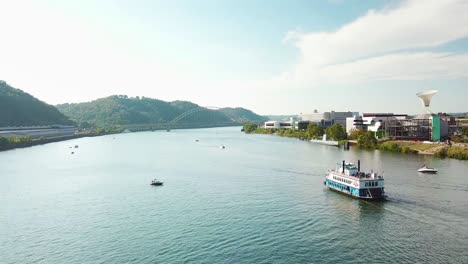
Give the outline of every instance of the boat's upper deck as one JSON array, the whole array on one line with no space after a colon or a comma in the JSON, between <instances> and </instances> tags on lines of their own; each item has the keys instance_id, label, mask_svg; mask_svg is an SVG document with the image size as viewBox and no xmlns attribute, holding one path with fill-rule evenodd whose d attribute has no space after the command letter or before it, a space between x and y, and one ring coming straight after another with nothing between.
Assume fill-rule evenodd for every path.
<instances>
[{"instance_id":1,"label":"boat's upper deck","mask_svg":"<svg viewBox=\"0 0 468 264\"><path fill-rule=\"evenodd\" d=\"M376 174L378 173L369 173L359 172L359 173L355 175L351 175L343 174L341 171L331 170L332 173L336 175L354 180L363 181L369 181L380 180L384 180L384 177L381 175Z\"/></svg>"},{"instance_id":2,"label":"boat's upper deck","mask_svg":"<svg viewBox=\"0 0 468 264\"><path fill-rule=\"evenodd\" d=\"M342 176L348 177L354 180L359 179L360 181L371 180L383 180L383 176L376 173L372 171L369 173L361 172L358 167L351 163L344 163L342 164L338 163L337 166L336 170L332 170L333 172Z\"/></svg>"}]
</instances>

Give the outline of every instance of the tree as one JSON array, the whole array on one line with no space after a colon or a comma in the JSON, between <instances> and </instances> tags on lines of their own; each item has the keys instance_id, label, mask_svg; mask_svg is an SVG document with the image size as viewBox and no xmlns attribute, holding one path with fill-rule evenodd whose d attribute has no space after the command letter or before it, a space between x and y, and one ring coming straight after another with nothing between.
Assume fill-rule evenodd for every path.
<instances>
[{"instance_id":1,"label":"tree","mask_svg":"<svg viewBox=\"0 0 468 264\"><path fill-rule=\"evenodd\" d=\"M349 134L348 139L355 140L356 140L362 135L366 133L363 129L359 128L351 129L350 133Z\"/></svg>"},{"instance_id":2,"label":"tree","mask_svg":"<svg viewBox=\"0 0 468 264\"><path fill-rule=\"evenodd\" d=\"M378 143L373 132L372 131L368 131L366 132L360 136L359 137L357 141L358 142L358 146L364 148L376 148Z\"/></svg>"},{"instance_id":3,"label":"tree","mask_svg":"<svg viewBox=\"0 0 468 264\"><path fill-rule=\"evenodd\" d=\"M29 94L23 91L10 86L3 81L0 81L0 127L13 126L25 126L48 125L72 125L74 123L61 113L53 106L45 103L41 101Z\"/></svg>"},{"instance_id":4,"label":"tree","mask_svg":"<svg viewBox=\"0 0 468 264\"><path fill-rule=\"evenodd\" d=\"M462 135L467 136L468 136L468 128L462 128Z\"/></svg>"},{"instance_id":5,"label":"tree","mask_svg":"<svg viewBox=\"0 0 468 264\"><path fill-rule=\"evenodd\" d=\"M19 137L18 140L18 142L23 143L28 143L32 142L32 138L29 136L22 136L24 137Z\"/></svg>"},{"instance_id":6,"label":"tree","mask_svg":"<svg viewBox=\"0 0 468 264\"><path fill-rule=\"evenodd\" d=\"M245 123L243 126L243 131L246 133L251 133L257 129L258 127L258 125L251 123Z\"/></svg>"},{"instance_id":7,"label":"tree","mask_svg":"<svg viewBox=\"0 0 468 264\"><path fill-rule=\"evenodd\" d=\"M339 124L334 124L326 130L327 138L329 138L338 141L343 140L347 138L347 134L344 128L344 127Z\"/></svg>"},{"instance_id":8,"label":"tree","mask_svg":"<svg viewBox=\"0 0 468 264\"><path fill-rule=\"evenodd\" d=\"M9 138L3 137L0 136L0 149L5 149L10 145L10 141L7 139Z\"/></svg>"},{"instance_id":9,"label":"tree","mask_svg":"<svg viewBox=\"0 0 468 264\"><path fill-rule=\"evenodd\" d=\"M79 126L81 129L85 129L92 128L92 125L88 122L84 121L85 122L81 122L79 125Z\"/></svg>"},{"instance_id":10,"label":"tree","mask_svg":"<svg viewBox=\"0 0 468 264\"><path fill-rule=\"evenodd\" d=\"M324 129L316 124L314 123L310 123L307 127L306 134L309 139L316 139L322 137L324 133Z\"/></svg>"}]
</instances>

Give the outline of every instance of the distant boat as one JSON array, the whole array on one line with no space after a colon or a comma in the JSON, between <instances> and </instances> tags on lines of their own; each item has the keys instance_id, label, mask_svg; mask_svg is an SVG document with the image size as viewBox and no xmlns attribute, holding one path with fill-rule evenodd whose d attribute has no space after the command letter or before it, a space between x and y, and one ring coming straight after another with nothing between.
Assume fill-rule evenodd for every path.
<instances>
[{"instance_id":1,"label":"distant boat","mask_svg":"<svg viewBox=\"0 0 468 264\"><path fill-rule=\"evenodd\" d=\"M430 173L434 174L437 173L437 169L428 167L425 165L419 169L418 168L418 172L425 173Z\"/></svg>"},{"instance_id":2,"label":"distant boat","mask_svg":"<svg viewBox=\"0 0 468 264\"><path fill-rule=\"evenodd\" d=\"M74 148L78 148L80 146L76 145L75 144Z\"/></svg>"},{"instance_id":3,"label":"distant boat","mask_svg":"<svg viewBox=\"0 0 468 264\"><path fill-rule=\"evenodd\" d=\"M197 140L196 138L195 142L199 142L198 138Z\"/></svg>"},{"instance_id":4,"label":"distant boat","mask_svg":"<svg viewBox=\"0 0 468 264\"><path fill-rule=\"evenodd\" d=\"M322 140L317 140L311 139L310 142L312 143L316 143L324 145L335 146L339 146L339 142L337 141L331 141L327 140L327 138L326 134L324 134Z\"/></svg>"},{"instance_id":5,"label":"distant boat","mask_svg":"<svg viewBox=\"0 0 468 264\"><path fill-rule=\"evenodd\" d=\"M150 185L156 186L160 186L163 185L163 182L159 181L156 179L155 179L151 181Z\"/></svg>"},{"instance_id":6,"label":"distant boat","mask_svg":"<svg viewBox=\"0 0 468 264\"><path fill-rule=\"evenodd\" d=\"M221 149L225 149L225 146L223 145L220 146Z\"/></svg>"}]
</instances>

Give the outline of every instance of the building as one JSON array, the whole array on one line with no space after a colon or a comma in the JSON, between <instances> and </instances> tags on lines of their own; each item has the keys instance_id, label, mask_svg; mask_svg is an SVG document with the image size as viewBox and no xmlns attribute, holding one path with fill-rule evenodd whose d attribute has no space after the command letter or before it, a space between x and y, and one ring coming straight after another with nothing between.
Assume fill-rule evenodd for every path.
<instances>
[{"instance_id":1,"label":"building","mask_svg":"<svg viewBox=\"0 0 468 264\"><path fill-rule=\"evenodd\" d=\"M405 114L381 113L365 113L361 116L356 116L352 118L347 118L347 131L348 135L353 129L362 129L365 131L370 131L375 132L376 137L379 138L387 137L392 139L403 140L414 140L437 141L445 140L448 136L449 127L448 122L436 115L430 114L424 114L411 117Z\"/></svg>"},{"instance_id":2,"label":"building","mask_svg":"<svg viewBox=\"0 0 468 264\"><path fill-rule=\"evenodd\" d=\"M300 122L303 122L303 124L308 123L306 124L315 123L322 127L329 127L333 125L334 124L339 124L343 126L344 127L346 127L346 118L354 116L353 115L353 113L348 111L349 112L335 112L335 111L319 113L316 109L313 113L305 114L300 114L299 117Z\"/></svg>"},{"instance_id":3,"label":"building","mask_svg":"<svg viewBox=\"0 0 468 264\"><path fill-rule=\"evenodd\" d=\"M361 129L367 131L371 131L376 132L376 136L379 138L384 137L385 126L388 121L395 120L403 120L408 119L408 115L404 114L382 113L363 113L362 117L361 115L346 118L346 130L348 134L354 129Z\"/></svg>"},{"instance_id":4,"label":"building","mask_svg":"<svg viewBox=\"0 0 468 264\"><path fill-rule=\"evenodd\" d=\"M451 114L443 113L438 113L437 115L443 120L447 122L448 126L447 131L449 137L453 135L459 135L462 133L462 129L464 128L468 128L468 122L464 123L463 120L465 120L465 113L460 113Z\"/></svg>"},{"instance_id":5,"label":"building","mask_svg":"<svg viewBox=\"0 0 468 264\"><path fill-rule=\"evenodd\" d=\"M455 120L441 114L437 115L433 114L429 109L430 104L433 97L437 92L436 90L421 92L416 94L421 100L426 111L422 114L410 117L406 114L398 115L391 113L368 113L361 116L356 116L352 118L347 118L347 131L349 134L352 129L361 129L374 132L377 138L385 137L400 140L413 140L436 141L442 141L447 139L449 135L449 131L455 131Z\"/></svg>"},{"instance_id":6,"label":"building","mask_svg":"<svg viewBox=\"0 0 468 264\"><path fill-rule=\"evenodd\" d=\"M442 141L448 139L448 130L449 126L447 121L440 118L439 116L431 114L422 114L406 120L392 120L387 122L385 126L385 136L393 139L408 140Z\"/></svg>"},{"instance_id":7,"label":"building","mask_svg":"<svg viewBox=\"0 0 468 264\"><path fill-rule=\"evenodd\" d=\"M344 127L346 128L346 119L349 117L353 117L353 113L349 111L347 112L339 112L331 111L330 116L331 119L333 124L339 124Z\"/></svg>"},{"instance_id":8,"label":"building","mask_svg":"<svg viewBox=\"0 0 468 264\"><path fill-rule=\"evenodd\" d=\"M296 120L295 122L294 118L290 118L290 121L268 121L264 123L264 128L271 129L296 129Z\"/></svg>"}]
</instances>

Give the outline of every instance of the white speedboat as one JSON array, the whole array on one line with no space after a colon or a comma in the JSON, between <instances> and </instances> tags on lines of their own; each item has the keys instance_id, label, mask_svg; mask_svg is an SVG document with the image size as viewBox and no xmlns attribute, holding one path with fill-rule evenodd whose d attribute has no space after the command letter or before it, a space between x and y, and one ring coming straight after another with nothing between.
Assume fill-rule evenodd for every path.
<instances>
[{"instance_id":1,"label":"white speedboat","mask_svg":"<svg viewBox=\"0 0 468 264\"><path fill-rule=\"evenodd\" d=\"M418 168L418 172L425 173L437 173L437 169L428 167L425 165L419 169Z\"/></svg>"},{"instance_id":2,"label":"white speedboat","mask_svg":"<svg viewBox=\"0 0 468 264\"><path fill-rule=\"evenodd\" d=\"M159 186L163 185L163 182L159 181L156 179L155 179L149 184L155 186Z\"/></svg>"}]
</instances>

